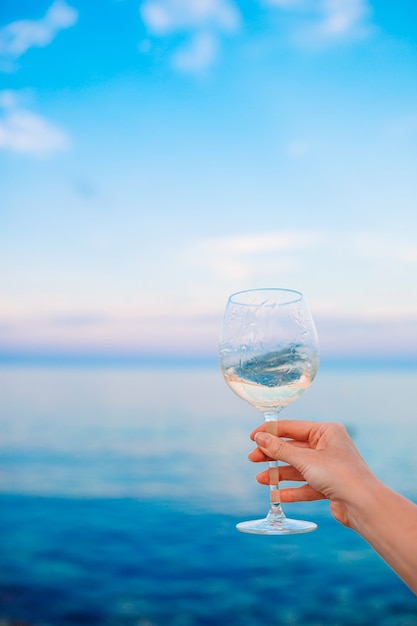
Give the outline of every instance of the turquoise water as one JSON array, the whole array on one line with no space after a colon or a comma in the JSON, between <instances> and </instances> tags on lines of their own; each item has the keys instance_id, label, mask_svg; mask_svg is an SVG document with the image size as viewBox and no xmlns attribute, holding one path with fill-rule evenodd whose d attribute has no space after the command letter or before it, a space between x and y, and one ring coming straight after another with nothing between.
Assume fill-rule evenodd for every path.
<instances>
[{"instance_id":1,"label":"turquoise water","mask_svg":"<svg viewBox=\"0 0 417 626\"><path fill-rule=\"evenodd\" d=\"M247 435L260 420L258 413L228 390L217 369L4 368L0 369L0 624L55 626L75 624L143 626L252 625L256 624L313 626L332 625L417 625L417 599L358 535L338 525L329 515L327 502L286 506L287 514L317 521L319 528L314 533L283 538L259 537L237 533L236 522L266 513L268 492L253 479L258 468L246 461L252 445ZM333 370L322 368L309 392L285 410L286 417L344 421L368 464L386 482L417 502L417 460L413 446L417 438L417 370Z\"/></svg>"}]
</instances>

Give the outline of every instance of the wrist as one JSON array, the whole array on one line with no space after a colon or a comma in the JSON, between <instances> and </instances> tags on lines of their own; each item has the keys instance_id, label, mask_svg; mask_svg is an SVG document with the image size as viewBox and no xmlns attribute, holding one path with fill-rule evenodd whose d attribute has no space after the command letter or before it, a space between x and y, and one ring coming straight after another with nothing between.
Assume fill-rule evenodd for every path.
<instances>
[{"instance_id":1,"label":"wrist","mask_svg":"<svg viewBox=\"0 0 417 626\"><path fill-rule=\"evenodd\" d=\"M346 504L347 513L349 522L349 527L363 536L365 535L374 522L375 516L379 516L384 508L387 500L387 491L390 491L377 477L370 473L366 477L362 476L361 480L351 492L351 496Z\"/></svg>"}]
</instances>

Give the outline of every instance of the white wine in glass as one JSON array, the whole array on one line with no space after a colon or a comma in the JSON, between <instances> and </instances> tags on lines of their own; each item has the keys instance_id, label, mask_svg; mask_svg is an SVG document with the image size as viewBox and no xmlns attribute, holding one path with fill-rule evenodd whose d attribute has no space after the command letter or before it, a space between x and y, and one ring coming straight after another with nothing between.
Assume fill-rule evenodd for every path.
<instances>
[{"instance_id":1,"label":"white wine in glass","mask_svg":"<svg viewBox=\"0 0 417 626\"><path fill-rule=\"evenodd\" d=\"M308 389L316 374L319 363L319 349L317 335L313 319L302 294L293 290L272 288L241 291L230 296L226 305L219 348L220 367L226 382L237 395L263 413L267 431L276 435L278 415L283 408L298 398ZM316 523L287 518L283 512L279 496L278 462L272 460L269 464L270 492L270 508L266 518L238 523L238 530L249 533L278 535L308 532L317 529Z\"/></svg>"}]
</instances>

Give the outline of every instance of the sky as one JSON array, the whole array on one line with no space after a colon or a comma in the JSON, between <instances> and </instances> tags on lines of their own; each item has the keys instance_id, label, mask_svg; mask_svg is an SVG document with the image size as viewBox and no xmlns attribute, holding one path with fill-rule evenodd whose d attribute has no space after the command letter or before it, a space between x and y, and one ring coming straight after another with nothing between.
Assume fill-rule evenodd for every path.
<instances>
[{"instance_id":1,"label":"sky","mask_svg":"<svg viewBox=\"0 0 417 626\"><path fill-rule=\"evenodd\" d=\"M87 357L215 357L224 306L230 293L257 287L283 287L303 291L316 321L323 359L417 360L417 4L412 0L132 0L3 0L0 7L0 358L51 355Z\"/></svg>"}]
</instances>

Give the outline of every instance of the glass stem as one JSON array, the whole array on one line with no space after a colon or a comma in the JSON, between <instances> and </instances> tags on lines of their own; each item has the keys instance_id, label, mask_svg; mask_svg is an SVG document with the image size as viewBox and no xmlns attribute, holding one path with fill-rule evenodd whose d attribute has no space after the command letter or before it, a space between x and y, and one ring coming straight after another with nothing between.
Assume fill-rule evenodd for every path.
<instances>
[{"instance_id":1,"label":"glass stem","mask_svg":"<svg viewBox=\"0 0 417 626\"><path fill-rule=\"evenodd\" d=\"M267 517L273 521L279 521L285 519L285 516L282 510L280 498L279 485L279 461L269 461L269 474L270 496L270 505L269 512ZM276 412L264 414L266 428L266 432L278 436L278 425L279 409Z\"/></svg>"}]
</instances>

